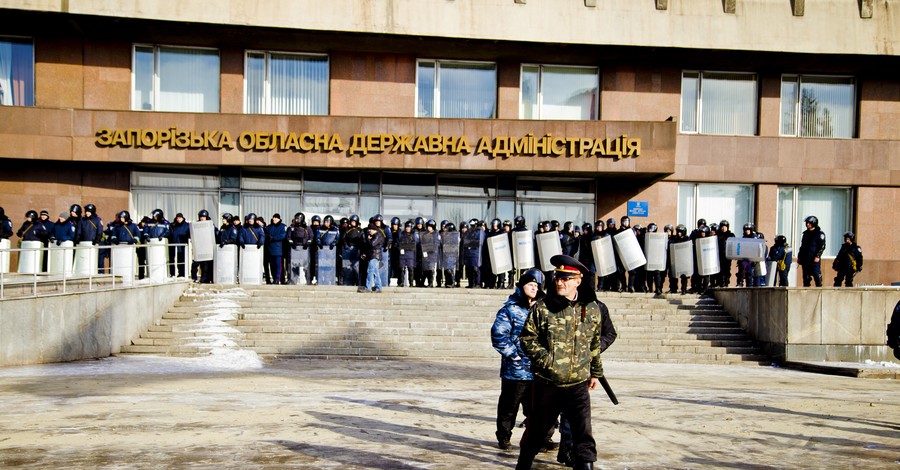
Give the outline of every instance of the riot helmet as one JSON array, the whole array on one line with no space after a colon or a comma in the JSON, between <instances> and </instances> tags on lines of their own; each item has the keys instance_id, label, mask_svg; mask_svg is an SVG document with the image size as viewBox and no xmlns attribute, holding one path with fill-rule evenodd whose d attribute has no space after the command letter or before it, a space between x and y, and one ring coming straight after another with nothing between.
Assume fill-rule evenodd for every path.
<instances>
[{"instance_id":1,"label":"riot helmet","mask_svg":"<svg viewBox=\"0 0 900 470\"><path fill-rule=\"evenodd\" d=\"M70 213L74 212L75 213L77 217L81 217L82 213L82 208L79 204L74 204L70 207L69 211Z\"/></svg>"},{"instance_id":2,"label":"riot helmet","mask_svg":"<svg viewBox=\"0 0 900 470\"><path fill-rule=\"evenodd\" d=\"M584 223L583 223L581 227L581 231L585 234L587 234L591 232L592 231L592 227L590 223L586 222Z\"/></svg>"},{"instance_id":3,"label":"riot helmet","mask_svg":"<svg viewBox=\"0 0 900 470\"><path fill-rule=\"evenodd\" d=\"M523 216L519 215L514 218L515 229L516 228L524 228L525 226L525 219Z\"/></svg>"},{"instance_id":4,"label":"riot helmet","mask_svg":"<svg viewBox=\"0 0 900 470\"><path fill-rule=\"evenodd\" d=\"M774 244L780 246L786 245L786 237L783 235L779 235L774 238Z\"/></svg>"},{"instance_id":5,"label":"riot helmet","mask_svg":"<svg viewBox=\"0 0 900 470\"><path fill-rule=\"evenodd\" d=\"M125 221L130 223L131 221L130 213L127 211L122 210L124 211L120 211L117 215L117 219L125 219Z\"/></svg>"},{"instance_id":6,"label":"riot helmet","mask_svg":"<svg viewBox=\"0 0 900 470\"><path fill-rule=\"evenodd\" d=\"M436 223L434 219L429 219L426 223L426 228L429 227L436 229Z\"/></svg>"},{"instance_id":7,"label":"riot helmet","mask_svg":"<svg viewBox=\"0 0 900 470\"><path fill-rule=\"evenodd\" d=\"M563 225L563 231L568 232L572 231L574 223L570 221L566 221Z\"/></svg>"},{"instance_id":8,"label":"riot helmet","mask_svg":"<svg viewBox=\"0 0 900 470\"><path fill-rule=\"evenodd\" d=\"M460 231L466 230L466 232L469 228L469 224L467 222L463 221L461 222L460 223Z\"/></svg>"},{"instance_id":9,"label":"riot helmet","mask_svg":"<svg viewBox=\"0 0 900 470\"><path fill-rule=\"evenodd\" d=\"M809 216L804 219L804 223L811 224L814 228L818 227L818 220L816 216Z\"/></svg>"},{"instance_id":10,"label":"riot helmet","mask_svg":"<svg viewBox=\"0 0 900 470\"><path fill-rule=\"evenodd\" d=\"M698 218L697 225L699 227L706 226L707 224L707 222L705 218L700 218L699 220Z\"/></svg>"},{"instance_id":11,"label":"riot helmet","mask_svg":"<svg viewBox=\"0 0 900 470\"><path fill-rule=\"evenodd\" d=\"M412 229L413 225L413 221L409 220L404 223L404 230L407 229Z\"/></svg>"},{"instance_id":12,"label":"riot helmet","mask_svg":"<svg viewBox=\"0 0 900 470\"><path fill-rule=\"evenodd\" d=\"M545 231L551 231L551 222L547 221L543 221L540 225Z\"/></svg>"},{"instance_id":13,"label":"riot helmet","mask_svg":"<svg viewBox=\"0 0 900 470\"><path fill-rule=\"evenodd\" d=\"M599 219L595 221L595 229L598 231L604 230L605 228L605 223L601 220Z\"/></svg>"},{"instance_id":14,"label":"riot helmet","mask_svg":"<svg viewBox=\"0 0 900 470\"><path fill-rule=\"evenodd\" d=\"M652 233L656 233L658 229L658 227L656 223L649 223L647 227L647 232Z\"/></svg>"},{"instance_id":15,"label":"riot helmet","mask_svg":"<svg viewBox=\"0 0 900 470\"><path fill-rule=\"evenodd\" d=\"M629 216L622 216L620 219L620 224L622 228L628 227L631 225Z\"/></svg>"},{"instance_id":16,"label":"riot helmet","mask_svg":"<svg viewBox=\"0 0 900 470\"><path fill-rule=\"evenodd\" d=\"M321 223L321 219L319 215L313 215L311 218L311 224L318 225Z\"/></svg>"},{"instance_id":17,"label":"riot helmet","mask_svg":"<svg viewBox=\"0 0 900 470\"><path fill-rule=\"evenodd\" d=\"M667 224L666 226L665 224L663 231L670 234L674 232L674 229L672 225L671 224Z\"/></svg>"},{"instance_id":18,"label":"riot helmet","mask_svg":"<svg viewBox=\"0 0 900 470\"><path fill-rule=\"evenodd\" d=\"M636 234L640 234L643 233L644 229L644 227L640 224L636 224L636 225L632 227Z\"/></svg>"},{"instance_id":19,"label":"riot helmet","mask_svg":"<svg viewBox=\"0 0 900 470\"><path fill-rule=\"evenodd\" d=\"M28 210L25 214L25 218L26 218L33 221L38 218L38 213L34 210Z\"/></svg>"},{"instance_id":20,"label":"riot helmet","mask_svg":"<svg viewBox=\"0 0 900 470\"><path fill-rule=\"evenodd\" d=\"M83 207L85 212L89 212L93 215L97 215L97 210L95 205L93 203L89 203Z\"/></svg>"},{"instance_id":21,"label":"riot helmet","mask_svg":"<svg viewBox=\"0 0 900 470\"><path fill-rule=\"evenodd\" d=\"M157 208L152 211L150 215L150 218L158 222L162 222L164 219L164 214L162 210Z\"/></svg>"},{"instance_id":22,"label":"riot helmet","mask_svg":"<svg viewBox=\"0 0 900 470\"><path fill-rule=\"evenodd\" d=\"M456 231L456 227L455 226L452 222L448 222L446 226L445 225L445 230L449 232L453 232Z\"/></svg>"},{"instance_id":23,"label":"riot helmet","mask_svg":"<svg viewBox=\"0 0 900 470\"><path fill-rule=\"evenodd\" d=\"M184 219L183 213L179 213L181 212L177 213L175 217L175 221L177 222L179 218L184 222L185 218Z\"/></svg>"},{"instance_id":24,"label":"riot helmet","mask_svg":"<svg viewBox=\"0 0 900 470\"><path fill-rule=\"evenodd\" d=\"M468 223L471 228L475 228L478 224L479 222L477 218L471 218Z\"/></svg>"},{"instance_id":25,"label":"riot helmet","mask_svg":"<svg viewBox=\"0 0 900 470\"><path fill-rule=\"evenodd\" d=\"M559 229L560 225L559 221L555 220L551 220L550 223L550 229L551 231L555 231Z\"/></svg>"},{"instance_id":26,"label":"riot helmet","mask_svg":"<svg viewBox=\"0 0 900 470\"><path fill-rule=\"evenodd\" d=\"M712 232L718 232L719 228L719 225L715 223L713 223L709 225L709 229L710 228Z\"/></svg>"},{"instance_id":27,"label":"riot helmet","mask_svg":"<svg viewBox=\"0 0 900 470\"><path fill-rule=\"evenodd\" d=\"M607 227L609 228L613 228L616 226L616 222L614 218L608 218L606 222Z\"/></svg>"},{"instance_id":28,"label":"riot helmet","mask_svg":"<svg viewBox=\"0 0 900 470\"><path fill-rule=\"evenodd\" d=\"M391 226L400 226L401 221L398 216L397 218L396 216L391 219Z\"/></svg>"},{"instance_id":29,"label":"riot helmet","mask_svg":"<svg viewBox=\"0 0 900 470\"><path fill-rule=\"evenodd\" d=\"M358 215L354 214L350 216L349 221L356 224L356 226L360 226L359 225L360 220Z\"/></svg>"},{"instance_id":30,"label":"riot helmet","mask_svg":"<svg viewBox=\"0 0 900 470\"><path fill-rule=\"evenodd\" d=\"M501 226L501 220L498 218L493 218L491 222L491 229L494 230L499 230Z\"/></svg>"},{"instance_id":31,"label":"riot helmet","mask_svg":"<svg viewBox=\"0 0 900 470\"><path fill-rule=\"evenodd\" d=\"M415 226L424 225L424 218L420 216L421 217L416 217L415 222Z\"/></svg>"},{"instance_id":32,"label":"riot helmet","mask_svg":"<svg viewBox=\"0 0 900 470\"><path fill-rule=\"evenodd\" d=\"M383 223L384 219L382 215L383 214L376 214L373 218L374 221L381 222Z\"/></svg>"},{"instance_id":33,"label":"riot helmet","mask_svg":"<svg viewBox=\"0 0 900 470\"><path fill-rule=\"evenodd\" d=\"M339 224L342 227L346 227L349 225L350 221L351 220L345 217L340 219Z\"/></svg>"},{"instance_id":34,"label":"riot helmet","mask_svg":"<svg viewBox=\"0 0 900 470\"><path fill-rule=\"evenodd\" d=\"M210 216L208 211L204 209L198 212L198 219L206 218L208 221L210 218Z\"/></svg>"},{"instance_id":35,"label":"riot helmet","mask_svg":"<svg viewBox=\"0 0 900 470\"><path fill-rule=\"evenodd\" d=\"M747 223L743 225L743 229L746 233L747 231L751 232L751 233L755 231L755 225L752 223Z\"/></svg>"},{"instance_id":36,"label":"riot helmet","mask_svg":"<svg viewBox=\"0 0 900 470\"><path fill-rule=\"evenodd\" d=\"M449 222L449 221L445 219L441 221L440 225L440 229L442 229L443 230Z\"/></svg>"},{"instance_id":37,"label":"riot helmet","mask_svg":"<svg viewBox=\"0 0 900 470\"><path fill-rule=\"evenodd\" d=\"M675 229L676 234L682 236L686 236L687 231L686 227L682 224L678 224Z\"/></svg>"},{"instance_id":38,"label":"riot helmet","mask_svg":"<svg viewBox=\"0 0 900 470\"><path fill-rule=\"evenodd\" d=\"M730 228L730 224L728 220L724 219L722 219L719 224L719 227L720 229L724 227L729 228Z\"/></svg>"},{"instance_id":39,"label":"riot helmet","mask_svg":"<svg viewBox=\"0 0 900 470\"><path fill-rule=\"evenodd\" d=\"M322 220L323 225L327 225L329 227L333 226L334 222L334 218L330 215L326 215Z\"/></svg>"},{"instance_id":40,"label":"riot helmet","mask_svg":"<svg viewBox=\"0 0 900 470\"><path fill-rule=\"evenodd\" d=\"M702 237L705 237L710 235L711 231L710 227L706 225L703 225L698 229Z\"/></svg>"},{"instance_id":41,"label":"riot helmet","mask_svg":"<svg viewBox=\"0 0 900 470\"><path fill-rule=\"evenodd\" d=\"M247 220L251 220L251 219L255 221L257 219L257 215L256 214L251 212L252 213L247 214L246 218Z\"/></svg>"},{"instance_id":42,"label":"riot helmet","mask_svg":"<svg viewBox=\"0 0 900 470\"><path fill-rule=\"evenodd\" d=\"M231 224L233 219L233 215L230 213L227 212L222 215L222 217L225 221L226 220L229 225Z\"/></svg>"},{"instance_id":43,"label":"riot helmet","mask_svg":"<svg viewBox=\"0 0 900 470\"><path fill-rule=\"evenodd\" d=\"M507 228L507 227L511 228L512 226L512 222L509 220L507 219L503 221L502 226L502 227Z\"/></svg>"},{"instance_id":44,"label":"riot helmet","mask_svg":"<svg viewBox=\"0 0 900 470\"><path fill-rule=\"evenodd\" d=\"M844 239L850 239L851 243L855 243L855 236L854 232L850 231L848 231L843 234Z\"/></svg>"}]
</instances>

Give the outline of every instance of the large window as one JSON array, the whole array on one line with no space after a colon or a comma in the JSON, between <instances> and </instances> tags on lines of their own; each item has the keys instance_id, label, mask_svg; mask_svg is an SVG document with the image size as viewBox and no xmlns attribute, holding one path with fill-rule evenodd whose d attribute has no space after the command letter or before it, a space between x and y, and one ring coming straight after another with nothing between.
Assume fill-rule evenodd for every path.
<instances>
[{"instance_id":1,"label":"large window","mask_svg":"<svg viewBox=\"0 0 900 470\"><path fill-rule=\"evenodd\" d=\"M182 112L219 112L219 77L220 73L219 56L217 50L137 45L134 48L132 109L137 110Z\"/></svg>"},{"instance_id":2,"label":"large window","mask_svg":"<svg viewBox=\"0 0 900 470\"><path fill-rule=\"evenodd\" d=\"M789 242L795 249L799 247L802 232L806 229L804 222L805 218L811 215L817 217L820 227L826 235L826 249L823 256L835 257L843 241L842 234L851 229L851 217L852 197L850 188L779 186L778 201L778 213L777 234L786 236Z\"/></svg>"},{"instance_id":3,"label":"large window","mask_svg":"<svg viewBox=\"0 0 900 470\"><path fill-rule=\"evenodd\" d=\"M329 106L329 70L328 57L323 55L308 55L250 51L246 56L245 89L245 112L253 114L327 115Z\"/></svg>"},{"instance_id":4,"label":"large window","mask_svg":"<svg viewBox=\"0 0 900 470\"><path fill-rule=\"evenodd\" d=\"M454 62L427 60L419 60L417 70L417 104L416 117L464 118L494 118L496 113L497 91L496 64L490 63Z\"/></svg>"},{"instance_id":5,"label":"large window","mask_svg":"<svg viewBox=\"0 0 900 470\"><path fill-rule=\"evenodd\" d=\"M31 39L0 37L0 105L15 106L34 106L34 62L33 45Z\"/></svg>"},{"instance_id":6,"label":"large window","mask_svg":"<svg viewBox=\"0 0 900 470\"><path fill-rule=\"evenodd\" d=\"M722 135L755 135L757 131L757 84L755 75L746 73L704 72L683 72L682 91L681 130L685 133L715 134Z\"/></svg>"},{"instance_id":7,"label":"large window","mask_svg":"<svg viewBox=\"0 0 900 470\"><path fill-rule=\"evenodd\" d=\"M535 65L523 65L521 81L520 119L567 120L593 120L598 118L599 76L597 67L578 67Z\"/></svg>"},{"instance_id":8,"label":"large window","mask_svg":"<svg viewBox=\"0 0 900 470\"><path fill-rule=\"evenodd\" d=\"M172 221L177 213L182 213L187 221L193 221L200 210L208 210L213 221L219 221L219 214L218 193L220 182L219 176L211 174L169 173L136 171L131 174L132 198L132 219L139 220L144 216L148 216L155 209L162 209L167 218ZM123 208L109 208L118 211Z\"/></svg>"},{"instance_id":9,"label":"large window","mask_svg":"<svg viewBox=\"0 0 900 470\"><path fill-rule=\"evenodd\" d=\"M781 135L805 137L840 138L852 138L855 133L855 89L853 77L829 77L817 76L783 75L781 87Z\"/></svg>"},{"instance_id":10,"label":"large window","mask_svg":"<svg viewBox=\"0 0 900 470\"><path fill-rule=\"evenodd\" d=\"M738 232L743 224L754 221L754 189L752 185L679 183L678 223L683 224L690 229L694 228L698 219L705 218L708 223L719 223L722 219L730 221L732 231ZM773 238L767 234L768 238Z\"/></svg>"}]
</instances>

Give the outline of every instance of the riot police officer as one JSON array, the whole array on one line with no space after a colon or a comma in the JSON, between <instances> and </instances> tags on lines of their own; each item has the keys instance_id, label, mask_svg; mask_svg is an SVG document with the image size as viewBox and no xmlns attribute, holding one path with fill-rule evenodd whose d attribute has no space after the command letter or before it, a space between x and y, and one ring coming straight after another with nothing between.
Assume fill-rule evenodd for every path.
<instances>
[{"instance_id":1,"label":"riot police officer","mask_svg":"<svg viewBox=\"0 0 900 470\"><path fill-rule=\"evenodd\" d=\"M6 216L5 211L2 206L0 209L0 240L9 239L13 235L12 224L11 220Z\"/></svg>"},{"instance_id":2,"label":"riot police officer","mask_svg":"<svg viewBox=\"0 0 900 470\"><path fill-rule=\"evenodd\" d=\"M404 225L403 231L398 234L400 276L398 282L401 287L410 287L415 285L416 260L416 254L418 247L418 236L413 230L413 222L407 221Z\"/></svg>"},{"instance_id":3,"label":"riot police officer","mask_svg":"<svg viewBox=\"0 0 900 470\"><path fill-rule=\"evenodd\" d=\"M213 260L208 260L206 261L192 261L191 266L191 278L194 282L205 283L213 283ZM198 212L198 222L210 221L211 219L209 212L203 209ZM218 229L213 225L214 236L217 241L219 237Z\"/></svg>"},{"instance_id":4,"label":"riot police officer","mask_svg":"<svg viewBox=\"0 0 900 470\"><path fill-rule=\"evenodd\" d=\"M728 259L726 255L726 245L729 238L735 237L735 235L730 229L730 224L728 220L722 219L719 224L716 234L718 245L720 271L718 275L719 279L717 283L717 287L729 287L730 284L732 260Z\"/></svg>"},{"instance_id":5,"label":"riot police officer","mask_svg":"<svg viewBox=\"0 0 900 470\"><path fill-rule=\"evenodd\" d=\"M290 270L288 278L290 284L305 284L310 282L310 274L309 265L310 259L309 254L311 234L305 220L305 215L301 212L297 212L294 216L291 224L288 228L286 238L290 247Z\"/></svg>"},{"instance_id":6,"label":"riot police officer","mask_svg":"<svg viewBox=\"0 0 900 470\"><path fill-rule=\"evenodd\" d=\"M863 264L863 256L861 247L855 242L855 234L851 231L844 233L844 241L836 257L833 262L832 268L836 271L837 275L834 279L834 287L840 287L843 282L846 287L853 287L853 279L856 274L862 270Z\"/></svg>"},{"instance_id":7,"label":"riot police officer","mask_svg":"<svg viewBox=\"0 0 900 470\"><path fill-rule=\"evenodd\" d=\"M185 219L182 213L177 213L174 220L169 227L169 242L175 244L187 244L190 238L190 225ZM185 277L185 266L186 246L169 246L169 256L172 263L169 267L170 276L174 277L177 271L178 277Z\"/></svg>"},{"instance_id":8,"label":"riot police officer","mask_svg":"<svg viewBox=\"0 0 900 470\"><path fill-rule=\"evenodd\" d=\"M826 246L826 237L823 231L819 228L817 217L811 215L805 218L804 222L806 226L806 230L802 234L798 257L798 262L802 268L803 272L803 287L809 287L814 280L816 287L822 287L821 258Z\"/></svg>"},{"instance_id":9,"label":"riot police officer","mask_svg":"<svg viewBox=\"0 0 900 470\"><path fill-rule=\"evenodd\" d=\"M285 284L284 271L284 246L287 235L287 227L282 221L279 213L275 213L272 217L270 223L265 230L265 242L268 247L269 255L269 270L271 274L273 284Z\"/></svg>"},{"instance_id":10,"label":"riot police officer","mask_svg":"<svg viewBox=\"0 0 900 470\"><path fill-rule=\"evenodd\" d=\"M681 243L691 240L687 235L686 227L682 224L679 224L675 229L675 235L670 238L670 244ZM670 271L669 275L670 283L670 293L676 293L678 284L675 272L674 265L670 265ZM681 275L681 288L680 293L684 296L687 292L687 287L688 279L686 275ZM674 263L675 259L670 259L670 263Z\"/></svg>"}]
</instances>

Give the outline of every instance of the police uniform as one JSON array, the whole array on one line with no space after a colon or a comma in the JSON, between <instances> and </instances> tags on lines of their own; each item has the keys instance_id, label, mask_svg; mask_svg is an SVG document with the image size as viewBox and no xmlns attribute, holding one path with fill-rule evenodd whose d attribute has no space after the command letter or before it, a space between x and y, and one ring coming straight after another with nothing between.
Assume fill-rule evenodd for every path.
<instances>
[{"instance_id":1,"label":"police uniform","mask_svg":"<svg viewBox=\"0 0 900 470\"><path fill-rule=\"evenodd\" d=\"M596 446L591 429L591 408L589 390L604 373L600 359L603 312L606 308L586 282L577 287L574 301L554 292L535 304L520 336L522 349L531 361L534 378L533 409L522 440L517 469L530 469L535 457L543 445L548 432L562 411L567 416L571 429L573 445L571 455L575 469L592 469L596 456ZM551 258L557 280L579 278L590 274L586 267L573 258L565 255L557 255Z\"/></svg>"},{"instance_id":2,"label":"police uniform","mask_svg":"<svg viewBox=\"0 0 900 470\"><path fill-rule=\"evenodd\" d=\"M801 266L803 271L803 287L809 287L813 280L817 287L822 287L821 258L826 246L826 236L818 226L818 219L814 216L810 216L805 219L805 223L808 224L807 230L803 231L800 247L798 251L798 262Z\"/></svg>"}]
</instances>

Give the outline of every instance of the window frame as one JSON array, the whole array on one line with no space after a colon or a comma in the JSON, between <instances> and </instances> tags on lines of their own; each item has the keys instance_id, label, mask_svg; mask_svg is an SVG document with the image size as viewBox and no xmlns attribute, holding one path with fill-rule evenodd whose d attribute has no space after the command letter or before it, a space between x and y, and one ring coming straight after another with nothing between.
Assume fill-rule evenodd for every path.
<instances>
[{"instance_id":1,"label":"window frame","mask_svg":"<svg viewBox=\"0 0 900 470\"><path fill-rule=\"evenodd\" d=\"M778 235L784 235L787 239L788 244L792 247L796 256L805 227L802 223L807 215L815 215L820 221L825 220L820 214L799 214L799 194L801 188L811 188L841 190L847 191L847 226L846 230L854 230L855 218L855 208L856 192L852 186L828 185L810 185L786 184L777 186L777 192L776 231ZM792 192L791 217L791 231L785 231L781 225L782 219L780 190L790 188ZM821 257L830 259L836 256L827 252L834 250L836 254L844 238L835 238L833 234L826 234L826 251ZM838 232L841 236L843 231Z\"/></svg>"},{"instance_id":2,"label":"window frame","mask_svg":"<svg viewBox=\"0 0 900 470\"><path fill-rule=\"evenodd\" d=\"M418 58L416 62L415 89L414 104L414 118L453 119L442 116L440 112L440 66L443 64L447 65L451 64L456 65L492 65L495 74L494 89L494 109L491 117L487 118L466 118L469 119L496 119L498 114L499 92L499 87L497 82L499 70L497 62L489 61L432 59L426 58ZM420 68L422 63L432 63L434 67L433 108L433 116L420 116L419 111L419 90Z\"/></svg>"},{"instance_id":3,"label":"window frame","mask_svg":"<svg viewBox=\"0 0 900 470\"><path fill-rule=\"evenodd\" d=\"M288 55L302 57L324 57L327 76L328 89L326 91L326 114L293 114L291 115L310 116L326 116L330 115L330 108L331 102L330 98L331 86L330 54L324 53L315 53L288 51L249 49L244 50L243 85L243 113L255 115L272 115L271 106L271 82L269 76L269 71L270 56L273 54ZM249 63L248 56L251 54L264 54L264 74L265 72L263 106L265 110L261 113L250 113L248 110L248 71Z\"/></svg>"},{"instance_id":4,"label":"window frame","mask_svg":"<svg viewBox=\"0 0 900 470\"><path fill-rule=\"evenodd\" d=\"M737 71L684 69L681 74L682 78L681 83L679 101L679 133L683 134L696 135L737 136L760 136L760 78L758 73ZM751 134L733 133L714 133L706 132L702 129L703 103L703 74L740 75L749 76L753 77L754 87L754 95L753 99L754 115L753 120L754 124L754 128ZM697 94L696 105L694 109L695 122L697 129L693 131L687 131L683 129L684 121L684 111L685 101L683 95L683 89L684 79L686 74L697 74Z\"/></svg>"},{"instance_id":5,"label":"window frame","mask_svg":"<svg viewBox=\"0 0 900 470\"><path fill-rule=\"evenodd\" d=\"M789 73L782 73L779 82L779 137L811 138L830 139L853 139L858 138L859 112L859 89L857 77L852 75L837 75L815 74ZM848 79L853 88L853 100L852 107L853 111L851 127L852 131L850 137L836 137L832 136L826 137L800 135L803 125L801 120L802 116L801 110L803 78ZM784 128L783 97L782 92L785 81L785 77L793 77L796 79L792 81L796 86L797 95L793 107L794 118L793 127L793 134L787 134L783 133Z\"/></svg>"},{"instance_id":6,"label":"window frame","mask_svg":"<svg viewBox=\"0 0 900 470\"><path fill-rule=\"evenodd\" d=\"M0 41L7 40L26 40L30 42L31 48L31 67L29 80L31 85L31 102L23 105L9 104L11 105L3 105L1 100L0 102L0 106L21 107L35 107L37 102L36 72L35 47L34 37L30 36L4 35L0 35Z\"/></svg>"},{"instance_id":7,"label":"window frame","mask_svg":"<svg viewBox=\"0 0 900 470\"><path fill-rule=\"evenodd\" d=\"M563 65L552 64L520 63L519 88L519 120L551 120L545 119L542 115L544 102L543 101L543 67L558 68L585 69L594 69L595 73L597 89L597 98L595 108L591 110L596 117L583 121L592 121L599 120L600 114L600 105L601 79L599 66ZM531 119L524 117L525 113L525 109L522 84L526 67L538 67L537 117Z\"/></svg>"},{"instance_id":8,"label":"window frame","mask_svg":"<svg viewBox=\"0 0 900 470\"><path fill-rule=\"evenodd\" d=\"M706 218L708 223L719 222L711 218L709 214L705 214L701 215L697 213L700 202L700 192L701 186L717 186L740 187L746 187L750 188L749 203L748 210L750 219L746 221L730 220L732 232L735 227L742 227L745 223L755 221L757 216L756 209L758 188L756 184L737 183L701 182L679 181L678 186L676 213L676 220L677 224L683 224L690 229L694 227L696 222L700 218ZM681 191L682 185L691 185L690 196L692 201L693 207L687 208L684 214L685 220L681 220L681 204L682 198ZM731 217L728 219L735 219Z\"/></svg>"},{"instance_id":9,"label":"window frame","mask_svg":"<svg viewBox=\"0 0 900 470\"><path fill-rule=\"evenodd\" d=\"M218 101L217 110L213 112L199 111L189 111L192 113L203 113L208 114L221 113L221 69L221 53L220 49L212 47L191 46L145 43L132 43L131 66L131 94L130 99L131 103L130 108L131 111L153 112L181 112L177 111L159 110L159 97L160 83L159 68L160 48L211 51L215 51L219 61L217 75L219 79L218 94ZM153 52L153 70L151 82L151 110L137 109L134 106L134 100L136 80L136 49L140 47L145 48L152 48Z\"/></svg>"}]
</instances>

